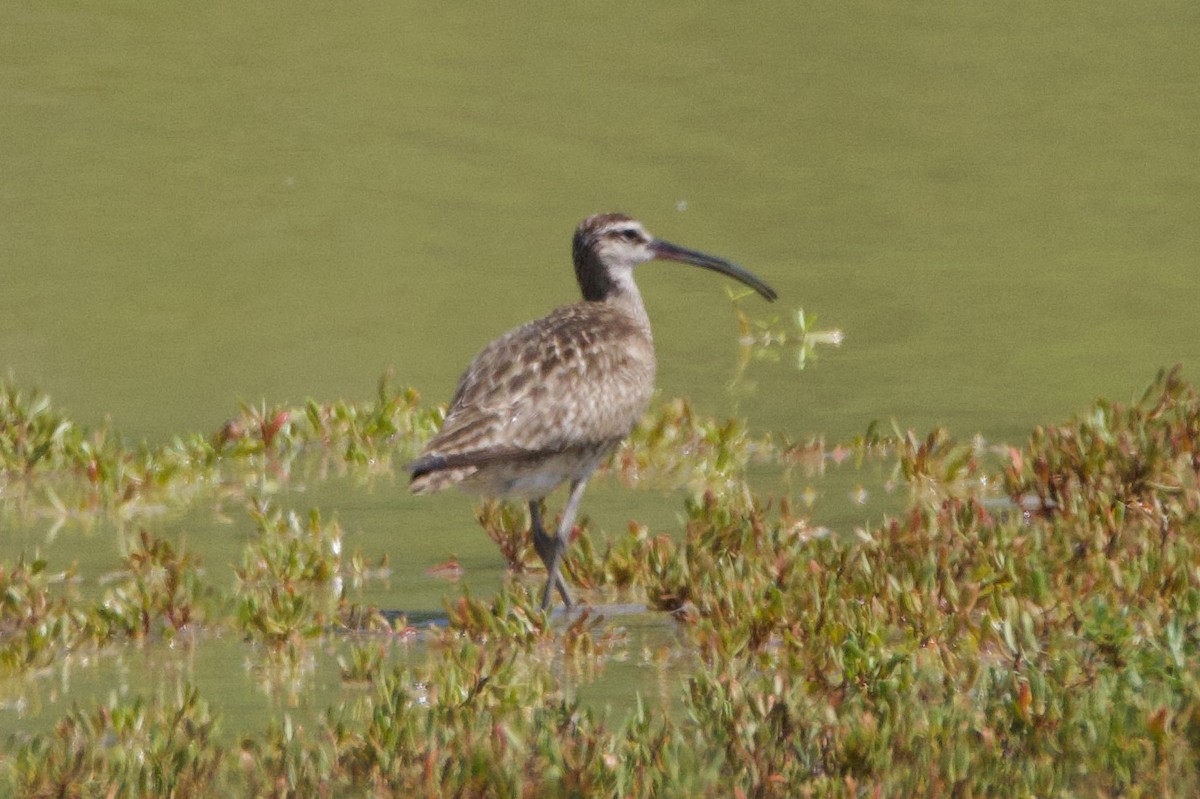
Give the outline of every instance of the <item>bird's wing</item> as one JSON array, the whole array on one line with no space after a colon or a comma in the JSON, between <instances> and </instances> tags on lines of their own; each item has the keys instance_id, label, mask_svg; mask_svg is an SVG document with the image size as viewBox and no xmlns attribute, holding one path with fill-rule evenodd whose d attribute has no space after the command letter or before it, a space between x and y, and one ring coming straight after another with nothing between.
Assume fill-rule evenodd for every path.
<instances>
[{"instance_id":1,"label":"bird's wing","mask_svg":"<svg viewBox=\"0 0 1200 799\"><path fill-rule=\"evenodd\" d=\"M513 330L492 342L476 357L460 381L441 431L426 445L423 455L462 456L472 452L485 459L499 452L510 458L522 453L541 453L624 438L639 418L652 391L654 372L653 353L648 328L600 303L578 303Z\"/></svg>"}]
</instances>

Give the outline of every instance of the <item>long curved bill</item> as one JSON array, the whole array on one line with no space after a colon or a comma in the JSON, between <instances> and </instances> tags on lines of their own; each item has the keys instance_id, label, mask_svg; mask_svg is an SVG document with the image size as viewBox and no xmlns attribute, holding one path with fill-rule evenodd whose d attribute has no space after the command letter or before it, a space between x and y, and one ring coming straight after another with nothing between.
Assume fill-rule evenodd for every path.
<instances>
[{"instance_id":1,"label":"long curved bill","mask_svg":"<svg viewBox=\"0 0 1200 799\"><path fill-rule=\"evenodd\" d=\"M733 278L753 289L768 301L774 301L778 295L769 285L747 270L726 260L664 241L656 239L649 246L656 258L688 264L712 270Z\"/></svg>"}]
</instances>

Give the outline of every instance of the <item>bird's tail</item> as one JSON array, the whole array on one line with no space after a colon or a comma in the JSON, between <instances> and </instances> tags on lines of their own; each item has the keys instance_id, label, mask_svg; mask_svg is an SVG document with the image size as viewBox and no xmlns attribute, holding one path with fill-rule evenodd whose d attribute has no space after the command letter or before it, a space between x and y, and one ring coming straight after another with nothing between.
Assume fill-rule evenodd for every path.
<instances>
[{"instance_id":1,"label":"bird's tail","mask_svg":"<svg viewBox=\"0 0 1200 799\"><path fill-rule=\"evenodd\" d=\"M415 494L425 494L437 492L458 483L475 470L472 466L451 467L446 456L434 453L425 455L405 465L404 470L411 472L410 491Z\"/></svg>"},{"instance_id":2,"label":"bird's tail","mask_svg":"<svg viewBox=\"0 0 1200 799\"><path fill-rule=\"evenodd\" d=\"M453 453L428 453L405 465L404 469L411 472L410 491L417 494L432 493L462 482L483 468L500 464L513 466L528 462L535 462L546 453L513 448L491 448L467 452Z\"/></svg>"}]
</instances>

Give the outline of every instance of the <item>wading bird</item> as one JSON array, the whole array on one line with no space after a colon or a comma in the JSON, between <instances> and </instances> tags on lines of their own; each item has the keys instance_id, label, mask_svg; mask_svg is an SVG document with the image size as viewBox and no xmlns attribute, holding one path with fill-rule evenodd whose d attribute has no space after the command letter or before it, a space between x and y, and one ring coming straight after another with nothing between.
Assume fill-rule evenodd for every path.
<instances>
[{"instance_id":1,"label":"wading bird","mask_svg":"<svg viewBox=\"0 0 1200 799\"><path fill-rule=\"evenodd\" d=\"M407 469L411 474L410 490L421 495L454 485L484 497L528 500L533 545L549 573L540 603L548 609L556 589L568 608L573 604L560 568L584 489L591 474L631 431L643 413L653 392L656 364L649 320L633 275L634 267L655 259L676 261L717 271L746 284L768 300L777 299L775 291L754 275L731 262L653 238L639 222L619 213L590 216L579 224L573 238L574 268L583 299L514 329L489 344L476 356L460 380L441 428ZM555 536L543 527L542 500L563 482L569 483L569 494Z\"/></svg>"}]
</instances>

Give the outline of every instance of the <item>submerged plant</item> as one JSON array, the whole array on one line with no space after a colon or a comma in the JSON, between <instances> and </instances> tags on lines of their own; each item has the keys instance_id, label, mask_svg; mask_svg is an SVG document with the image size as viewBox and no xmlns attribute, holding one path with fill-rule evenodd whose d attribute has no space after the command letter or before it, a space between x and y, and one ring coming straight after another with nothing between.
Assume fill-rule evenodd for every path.
<instances>
[{"instance_id":1,"label":"submerged plant","mask_svg":"<svg viewBox=\"0 0 1200 799\"><path fill-rule=\"evenodd\" d=\"M796 369L801 370L818 357L819 347L840 346L845 338L843 332L837 329L815 330L816 316L807 316L802 308L797 308L792 314L790 327L777 316L765 319L753 318L744 312L739 301L749 293L730 290L730 296L739 324L739 359L729 386L731 393L736 395L751 394L756 390L756 385L746 377L751 362L762 361L779 362L788 348L792 350Z\"/></svg>"}]
</instances>

